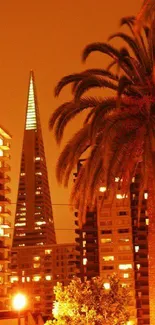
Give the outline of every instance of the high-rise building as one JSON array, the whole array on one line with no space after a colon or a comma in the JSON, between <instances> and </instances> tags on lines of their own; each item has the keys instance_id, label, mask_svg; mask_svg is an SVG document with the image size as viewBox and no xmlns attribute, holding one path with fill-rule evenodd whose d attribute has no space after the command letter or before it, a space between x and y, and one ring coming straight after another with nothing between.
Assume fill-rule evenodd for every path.
<instances>
[{"instance_id":1,"label":"high-rise building","mask_svg":"<svg viewBox=\"0 0 155 325\"><path fill-rule=\"evenodd\" d=\"M86 220L85 225L84 223L80 229L78 226L78 212L75 212L75 218L76 216L75 225L77 226L75 230L76 236L75 240L76 242L76 247L77 251L79 254L79 256L77 260L77 266L79 270L79 274L78 275L82 280L91 279L92 277L96 277L99 276L99 254L98 235L97 214L97 208L94 208L94 211L89 211L89 207L87 210L86 216ZM74 174L75 178L76 178L80 168L84 160L79 160L77 167L77 173Z\"/></svg>"},{"instance_id":2,"label":"high-rise building","mask_svg":"<svg viewBox=\"0 0 155 325\"><path fill-rule=\"evenodd\" d=\"M10 181L10 177L7 175L10 170L9 159L10 161L10 143L11 137L9 133L5 131L1 126L0 128L0 310L4 310L9 308L9 297L8 290L10 286L9 279L9 274L10 252L10 235L9 230L11 226L10 221L7 219L10 218L11 212L8 207L10 203L10 199L8 197L10 190L8 184Z\"/></svg>"},{"instance_id":3,"label":"high-rise building","mask_svg":"<svg viewBox=\"0 0 155 325\"><path fill-rule=\"evenodd\" d=\"M35 84L33 72L31 70L30 77L25 122L25 126L21 161L19 182L15 220L13 242L13 247L29 246L38 245L52 244L56 242L53 217L47 172L45 155L42 135Z\"/></svg>"},{"instance_id":4,"label":"high-rise building","mask_svg":"<svg viewBox=\"0 0 155 325\"><path fill-rule=\"evenodd\" d=\"M40 312L44 316L51 317L53 303L54 297L53 288L59 281L64 285L68 285L71 280L77 273L77 262L76 264L77 256L76 247L75 243L73 244L58 244L39 246L17 247L13 249L11 258L12 274L10 278L12 285L12 292L14 292L18 289L23 291L29 298L29 304L32 312Z\"/></svg>"}]
</instances>

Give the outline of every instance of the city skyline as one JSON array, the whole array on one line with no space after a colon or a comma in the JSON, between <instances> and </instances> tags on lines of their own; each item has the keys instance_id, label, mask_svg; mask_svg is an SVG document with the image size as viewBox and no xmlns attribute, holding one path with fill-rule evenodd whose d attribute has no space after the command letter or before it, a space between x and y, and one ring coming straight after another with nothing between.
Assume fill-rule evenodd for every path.
<instances>
[{"instance_id":1,"label":"city skyline","mask_svg":"<svg viewBox=\"0 0 155 325\"><path fill-rule=\"evenodd\" d=\"M23 131L26 101L26 94L30 69L34 70L36 78L36 85L38 90L40 111L48 170L51 194L53 205L55 228L58 229L63 228L70 229L74 228L74 213L69 211L68 205L58 205L61 204L68 204L69 191L58 187L55 176L55 165L59 153L59 149L55 142L53 133L48 131L48 123L50 115L59 104L70 98L70 89L66 88L59 99L54 99L53 90L56 83L62 76L74 72L78 72L84 68L81 62L80 57L82 50L86 44L95 41L106 41L109 35L119 29L119 21L121 17L136 14L140 7L142 1L127 1L125 6L123 0L118 0L117 3L98 1L96 5L91 1L77 1L73 6L71 0L64 3L60 0L54 3L48 0L44 5L41 1L27 1L24 5L18 0L13 2L9 1L1 4L1 22L0 20L1 34L0 38L1 44L1 79L0 83L1 89L1 107L3 107L3 112L1 123L13 136L12 143L12 169L11 173L12 183L12 195L11 193L13 216L17 195L17 190L20 161L20 156L22 148ZM74 231L57 230L57 236L58 242L72 242L74 238ZM96 67L102 63L100 56L95 55L89 58L88 67ZM75 128L75 121L69 127L65 135L63 143L65 143ZM65 214L65 223L63 223Z\"/></svg>"}]
</instances>

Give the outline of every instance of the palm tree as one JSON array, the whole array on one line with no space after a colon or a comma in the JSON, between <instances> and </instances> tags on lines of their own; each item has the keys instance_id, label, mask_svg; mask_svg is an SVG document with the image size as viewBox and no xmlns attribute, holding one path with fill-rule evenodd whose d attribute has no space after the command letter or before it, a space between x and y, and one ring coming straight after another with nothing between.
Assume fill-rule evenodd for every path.
<instances>
[{"instance_id":1,"label":"palm tree","mask_svg":"<svg viewBox=\"0 0 155 325\"><path fill-rule=\"evenodd\" d=\"M121 25L127 24L131 32L131 36L121 32L110 37L110 40L116 37L120 38L125 42L125 46L118 50L108 43L94 43L87 46L84 50L82 58L84 62L92 52L98 51L109 56L112 60L107 69L90 69L80 73L70 75L61 79L55 90L55 95L58 96L63 87L69 84L72 85L73 100L62 105L56 109L50 120L50 127L55 129L55 136L58 143L61 141L65 127L69 121L84 110L88 112L82 128L73 136L62 152L59 158L56 171L58 181L67 186L69 178L80 157L85 154L87 158L80 171L73 188L71 196L71 201L79 210L81 223L85 221L86 206L93 207L97 196L99 187L104 184L107 189L107 194L113 186L116 176L121 180L120 185L124 194L129 190L132 178L136 173L139 163L141 163L141 186L139 194L139 208L141 203L144 189L147 189L148 193L149 233L148 237L149 257L150 324L155 325L155 206L154 202L155 194L155 49L154 28L142 26L141 33L136 33L134 27L134 17L122 18ZM90 89L98 87L102 89L107 88L113 91L113 96L108 98L102 97L89 97L84 94Z\"/></svg>"},{"instance_id":2,"label":"palm tree","mask_svg":"<svg viewBox=\"0 0 155 325\"><path fill-rule=\"evenodd\" d=\"M136 18L135 25L135 31L138 32L139 32L143 24L150 23L151 23L152 19L154 19L155 7L155 1L153 0L144 0L143 3L143 4Z\"/></svg>"}]
</instances>

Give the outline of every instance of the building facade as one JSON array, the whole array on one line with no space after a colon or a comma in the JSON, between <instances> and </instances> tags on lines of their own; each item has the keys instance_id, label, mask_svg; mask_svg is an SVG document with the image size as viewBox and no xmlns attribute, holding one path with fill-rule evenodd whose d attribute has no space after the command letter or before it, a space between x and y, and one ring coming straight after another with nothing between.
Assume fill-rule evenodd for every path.
<instances>
[{"instance_id":1,"label":"building facade","mask_svg":"<svg viewBox=\"0 0 155 325\"><path fill-rule=\"evenodd\" d=\"M75 237L77 253L78 252L79 253L79 257L77 260L77 267L79 271L79 276L82 280L91 279L92 277L96 277L99 276L99 252L98 233L97 214L97 210L95 207L94 211L90 211L87 208L86 219L85 225L84 223L81 228L79 228L78 223L78 212L75 212L75 222L76 230L75 228L76 238ZM74 173L75 179L84 160L79 160L79 162L77 168L77 173Z\"/></svg>"},{"instance_id":2,"label":"building facade","mask_svg":"<svg viewBox=\"0 0 155 325\"><path fill-rule=\"evenodd\" d=\"M9 219L11 215L11 212L9 208L10 202L9 196L10 190L9 184L10 182L10 178L8 174L10 170L10 145L11 137L9 133L5 131L1 126L0 129L0 310L5 310L9 308L9 288L10 286L9 277L10 249L11 251L10 242L10 231L11 225Z\"/></svg>"},{"instance_id":3,"label":"building facade","mask_svg":"<svg viewBox=\"0 0 155 325\"><path fill-rule=\"evenodd\" d=\"M25 122L25 126L21 161L19 182L15 220L13 242L13 247L17 247L50 244L56 243L52 209L47 172L46 162L39 113L33 72L31 70L30 77Z\"/></svg>"},{"instance_id":4,"label":"building facade","mask_svg":"<svg viewBox=\"0 0 155 325\"><path fill-rule=\"evenodd\" d=\"M19 290L24 292L28 297L32 312L40 312L44 316L51 317L53 303L54 297L53 288L59 281L64 285L68 285L71 280L78 273L77 266L77 259L76 244L56 244L54 245L35 246L23 247L15 247L12 251L11 261L12 273L10 280L12 285L12 294Z\"/></svg>"}]
</instances>

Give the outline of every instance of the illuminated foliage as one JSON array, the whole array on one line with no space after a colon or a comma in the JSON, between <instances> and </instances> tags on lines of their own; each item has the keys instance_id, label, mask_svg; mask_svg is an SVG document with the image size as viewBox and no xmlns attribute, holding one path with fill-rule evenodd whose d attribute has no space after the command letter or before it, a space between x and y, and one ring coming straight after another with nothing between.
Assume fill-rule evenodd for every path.
<instances>
[{"instance_id":1,"label":"illuminated foliage","mask_svg":"<svg viewBox=\"0 0 155 325\"><path fill-rule=\"evenodd\" d=\"M53 312L54 320L48 321L45 325L87 325L85 324L94 325L106 324L109 325L124 325L129 319L129 313L127 307L130 301L130 298L128 289L122 287L119 282L118 278L114 274L109 280L110 286L110 290L105 290L103 280L99 278L94 278L89 281L82 283L80 279L76 278L67 286L63 288L62 284L58 283L55 289L55 293L56 299L54 305Z\"/></svg>"}]
</instances>

